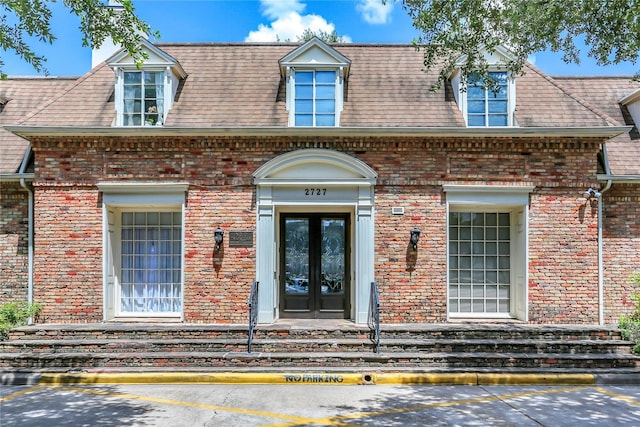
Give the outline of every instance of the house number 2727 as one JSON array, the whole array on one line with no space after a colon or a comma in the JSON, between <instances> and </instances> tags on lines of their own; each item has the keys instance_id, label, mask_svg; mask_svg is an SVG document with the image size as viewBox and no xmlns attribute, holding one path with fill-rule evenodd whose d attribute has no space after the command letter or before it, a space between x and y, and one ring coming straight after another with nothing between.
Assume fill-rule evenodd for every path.
<instances>
[{"instance_id":1,"label":"house number 2727","mask_svg":"<svg viewBox=\"0 0 640 427\"><path fill-rule=\"evenodd\" d=\"M324 188L305 188L304 191L305 196L325 196L328 189Z\"/></svg>"}]
</instances>

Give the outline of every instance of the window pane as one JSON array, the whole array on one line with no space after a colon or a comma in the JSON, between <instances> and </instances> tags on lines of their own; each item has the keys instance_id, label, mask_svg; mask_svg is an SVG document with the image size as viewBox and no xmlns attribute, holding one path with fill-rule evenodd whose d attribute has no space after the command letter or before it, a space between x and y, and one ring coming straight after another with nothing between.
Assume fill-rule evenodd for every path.
<instances>
[{"instance_id":1,"label":"window pane","mask_svg":"<svg viewBox=\"0 0 640 427\"><path fill-rule=\"evenodd\" d=\"M506 113L507 111L507 101L497 100L490 100L488 103L488 107L489 113Z\"/></svg>"},{"instance_id":2,"label":"window pane","mask_svg":"<svg viewBox=\"0 0 640 427\"><path fill-rule=\"evenodd\" d=\"M313 102L310 100L296 100L295 105L295 109L296 113L312 113L313 111Z\"/></svg>"},{"instance_id":3,"label":"window pane","mask_svg":"<svg viewBox=\"0 0 640 427\"><path fill-rule=\"evenodd\" d=\"M312 99L313 95L313 87L309 85L306 85L302 86L300 85L295 87L295 98L298 99Z\"/></svg>"},{"instance_id":4,"label":"window pane","mask_svg":"<svg viewBox=\"0 0 640 427\"><path fill-rule=\"evenodd\" d=\"M508 126L508 118L506 114L502 115L490 115L489 118L489 125L492 126Z\"/></svg>"},{"instance_id":5,"label":"window pane","mask_svg":"<svg viewBox=\"0 0 640 427\"><path fill-rule=\"evenodd\" d=\"M503 71L498 71L500 72L490 72L488 73L490 77L498 83L501 84L506 84L507 82L507 72Z\"/></svg>"},{"instance_id":6,"label":"window pane","mask_svg":"<svg viewBox=\"0 0 640 427\"><path fill-rule=\"evenodd\" d=\"M141 87L139 86L124 86L124 98L127 99L140 99L141 97Z\"/></svg>"},{"instance_id":7,"label":"window pane","mask_svg":"<svg viewBox=\"0 0 640 427\"><path fill-rule=\"evenodd\" d=\"M296 114L295 119L295 125L298 126L313 126L313 116L309 114L305 115Z\"/></svg>"},{"instance_id":8,"label":"window pane","mask_svg":"<svg viewBox=\"0 0 640 427\"><path fill-rule=\"evenodd\" d=\"M486 93L483 87L479 86L469 86L467 90L467 97L470 101L471 99L475 100L480 99L484 100L485 98L485 93Z\"/></svg>"},{"instance_id":9,"label":"window pane","mask_svg":"<svg viewBox=\"0 0 640 427\"><path fill-rule=\"evenodd\" d=\"M485 103L484 99L479 101L469 101L468 104L468 112L471 114L485 113Z\"/></svg>"},{"instance_id":10,"label":"window pane","mask_svg":"<svg viewBox=\"0 0 640 427\"><path fill-rule=\"evenodd\" d=\"M332 99L332 101L335 97L335 87L333 86L318 86L316 89L316 98L319 99Z\"/></svg>"},{"instance_id":11,"label":"window pane","mask_svg":"<svg viewBox=\"0 0 640 427\"><path fill-rule=\"evenodd\" d=\"M327 83L335 83L335 75L336 75L335 71L316 71L316 81L318 84Z\"/></svg>"},{"instance_id":12,"label":"window pane","mask_svg":"<svg viewBox=\"0 0 640 427\"><path fill-rule=\"evenodd\" d=\"M334 115L321 115L316 117L316 126L335 126L335 119Z\"/></svg>"},{"instance_id":13,"label":"window pane","mask_svg":"<svg viewBox=\"0 0 640 427\"><path fill-rule=\"evenodd\" d=\"M295 79L296 83L309 83L309 84L313 82L313 72L303 71L296 71L295 75Z\"/></svg>"},{"instance_id":14,"label":"window pane","mask_svg":"<svg viewBox=\"0 0 640 427\"><path fill-rule=\"evenodd\" d=\"M335 110L335 102L332 100L324 100L320 101L316 101L316 113L333 113Z\"/></svg>"},{"instance_id":15,"label":"window pane","mask_svg":"<svg viewBox=\"0 0 640 427\"><path fill-rule=\"evenodd\" d=\"M125 72L124 75L124 84L140 84L142 80L142 73L140 72Z\"/></svg>"},{"instance_id":16,"label":"window pane","mask_svg":"<svg viewBox=\"0 0 640 427\"><path fill-rule=\"evenodd\" d=\"M471 116L471 114L468 118L468 125L473 127L474 126L485 126L485 117L483 116Z\"/></svg>"}]
</instances>

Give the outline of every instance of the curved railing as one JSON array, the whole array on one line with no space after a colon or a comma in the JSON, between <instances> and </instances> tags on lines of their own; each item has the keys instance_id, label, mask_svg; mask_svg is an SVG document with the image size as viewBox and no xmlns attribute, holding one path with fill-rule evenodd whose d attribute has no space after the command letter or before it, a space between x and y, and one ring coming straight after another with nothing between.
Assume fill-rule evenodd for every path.
<instances>
[{"instance_id":1,"label":"curved railing","mask_svg":"<svg viewBox=\"0 0 640 427\"><path fill-rule=\"evenodd\" d=\"M375 352L379 354L380 352L380 311L379 294L378 289L377 282L373 281L375 282L371 282L370 303L368 317L368 325L371 331L371 336L373 341L375 345Z\"/></svg>"},{"instance_id":2,"label":"curved railing","mask_svg":"<svg viewBox=\"0 0 640 427\"><path fill-rule=\"evenodd\" d=\"M255 329L257 323L258 311L258 282L254 281L252 284L251 291L248 303L249 307L249 319L248 342L248 353L251 353L252 349L252 342Z\"/></svg>"}]
</instances>

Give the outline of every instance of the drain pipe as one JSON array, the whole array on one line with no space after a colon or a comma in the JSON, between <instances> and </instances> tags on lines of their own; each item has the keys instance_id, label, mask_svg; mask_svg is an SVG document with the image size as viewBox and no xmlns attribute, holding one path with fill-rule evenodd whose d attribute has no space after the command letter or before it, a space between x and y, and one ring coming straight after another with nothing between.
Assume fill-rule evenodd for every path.
<instances>
[{"instance_id":1,"label":"drain pipe","mask_svg":"<svg viewBox=\"0 0 640 427\"><path fill-rule=\"evenodd\" d=\"M26 183L25 178L20 178L20 184L28 193L28 292L27 299L30 306L33 302L33 296L34 292L33 288L34 276L34 206L34 195L32 190ZM24 174L31 152L31 147L29 147L26 152L21 165L19 172L20 175ZM28 321L29 326L33 324L33 319L31 316Z\"/></svg>"},{"instance_id":2,"label":"drain pipe","mask_svg":"<svg viewBox=\"0 0 640 427\"><path fill-rule=\"evenodd\" d=\"M605 322L604 315L604 270L603 247L603 194L610 189L613 181L609 178L604 188L600 189L601 196L598 199L598 260L598 278L599 324L603 326ZM602 148L604 168L607 176L610 176L610 171L606 147L604 143Z\"/></svg>"},{"instance_id":3,"label":"drain pipe","mask_svg":"<svg viewBox=\"0 0 640 427\"><path fill-rule=\"evenodd\" d=\"M598 199L598 287L599 309L599 321L600 325L604 325L604 289L603 242L603 195L611 186L612 182L609 178L605 187L600 190L601 195Z\"/></svg>"}]
</instances>

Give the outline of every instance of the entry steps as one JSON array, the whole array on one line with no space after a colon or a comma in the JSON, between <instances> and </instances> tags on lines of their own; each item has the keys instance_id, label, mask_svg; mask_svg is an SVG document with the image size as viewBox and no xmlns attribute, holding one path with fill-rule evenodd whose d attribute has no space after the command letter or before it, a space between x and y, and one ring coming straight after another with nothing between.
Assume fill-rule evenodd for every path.
<instances>
[{"instance_id":1,"label":"entry steps","mask_svg":"<svg viewBox=\"0 0 640 427\"><path fill-rule=\"evenodd\" d=\"M460 371L471 370L489 372L519 371L524 372L557 371L615 373L640 373L640 357L631 353L633 343L623 340L619 330L614 326L572 325L534 325L514 323L481 324L477 323L427 324L382 324L381 329L381 351L377 354L368 328L348 321L304 321L288 320L269 325L259 325L255 331L251 353L247 352L248 325L150 324L114 323L69 325L41 324L13 329L8 340L0 341L0 371L36 371L59 372L102 370L172 370L300 369L407 370Z\"/></svg>"}]
</instances>

